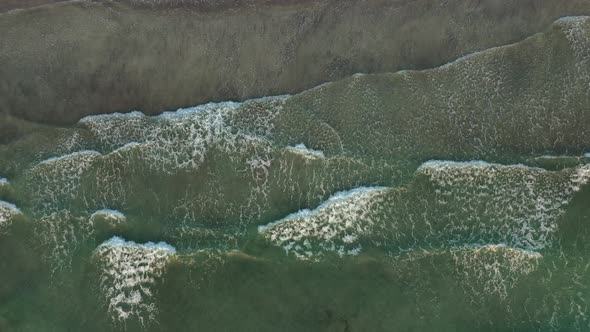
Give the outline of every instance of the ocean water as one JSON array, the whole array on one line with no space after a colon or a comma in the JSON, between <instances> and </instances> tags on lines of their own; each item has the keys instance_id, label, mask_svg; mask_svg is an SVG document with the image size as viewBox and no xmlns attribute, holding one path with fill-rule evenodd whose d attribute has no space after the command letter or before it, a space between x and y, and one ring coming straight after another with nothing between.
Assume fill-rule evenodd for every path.
<instances>
[{"instance_id":1,"label":"ocean water","mask_svg":"<svg viewBox=\"0 0 590 332\"><path fill-rule=\"evenodd\" d=\"M590 17L569 17L558 20L544 32L517 43L480 52L430 70L353 76L296 94L234 102L212 103L149 117L138 111L85 117L69 128L46 127L0 148L0 331L590 331Z\"/></svg>"}]
</instances>

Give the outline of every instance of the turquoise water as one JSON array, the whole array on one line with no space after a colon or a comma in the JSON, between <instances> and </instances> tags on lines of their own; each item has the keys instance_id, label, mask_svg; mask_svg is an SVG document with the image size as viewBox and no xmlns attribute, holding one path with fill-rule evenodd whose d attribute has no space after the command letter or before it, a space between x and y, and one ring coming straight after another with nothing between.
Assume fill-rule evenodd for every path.
<instances>
[{"instance_id":1,"label":"turquoise water","mask_svg":"<svg viewBox=\"0 0 590 332\"><path fill-rule=\"evenodd\" d=\"M0 330L15 331L471 331L588 331L590 189L590 18L562 18L545 32L509 46L484 51L432 70L354 76L294 95L263 98L241 102L213 103L152 116L136 112L85 117L71 128L47 127L11 144L0 146L0 262Z\"/></svg>"}]
</instances>

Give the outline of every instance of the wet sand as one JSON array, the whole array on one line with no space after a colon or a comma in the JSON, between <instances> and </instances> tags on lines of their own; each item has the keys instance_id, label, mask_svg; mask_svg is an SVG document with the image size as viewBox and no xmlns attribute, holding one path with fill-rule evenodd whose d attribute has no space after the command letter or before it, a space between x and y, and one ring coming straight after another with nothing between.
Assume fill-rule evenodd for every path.
<instances>
[{"instance_id":1,"label":"wet sand","mask_svg":"<svg viewBox=\"0 0 590 332\"><path fill-rule=\"evenodd\" d=\"M363 1L319 0L220 1L216 2L192 1L77 1L0 14L0 29L3 33L3 41L0 45L0 76L10 78L0 84L0 112L19 119L54 125L69 125L90 114L141 110L149 114L212 101L237 100L263 96L296 93L325 82L341 79L355 73L378 73L409 69L431 68L471 52L517 41L542 30L560 16L590 13L590 2L578 0L559 2L546 0L504 1L431 1ZM5 121L3 132L20 133L24 132ZM18 6L27 7L51 1L18 1ZM17 1L8 1L0 5L4 11L17 5ZM0 142L15 138L11 135L0 138Z\"/></svg>"},{"instance_id":2,"label":"wet sand","mask_svg":"<svg viewBox=\"0 0 590 332\"><path fill-rule=\"evenodd\" d=\"M0 4L0 13L5 12L16 9L21 9L33 7L48 4L59 2L64 0L3 0Z\"/></svg>"}]
</instances>

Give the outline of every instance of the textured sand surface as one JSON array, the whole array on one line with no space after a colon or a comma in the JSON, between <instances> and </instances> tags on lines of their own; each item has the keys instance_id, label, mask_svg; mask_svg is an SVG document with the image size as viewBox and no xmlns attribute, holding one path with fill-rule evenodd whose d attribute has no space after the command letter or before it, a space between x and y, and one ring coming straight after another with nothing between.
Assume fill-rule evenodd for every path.
<instances>
[{"instance_id":1,"label":"textured sand surface","mask_svg":"<svg viewBox=\"0 0 590 332\"><path fill-rule=\"evenodd\" d=\"M106 1L75 1L0 14L0 27L3 37L0 43L0 77L7 78L0 83L0 142L19 136L30 126L8 117L51 124L72 124L85 115L138 109L150 114L209 101L236 100L268 95L295 93L327 81L338 80L354 73L371 73L434 67L471 52L513 42L540 31L559 16L590 13L590 2L581 0L463 1L456 0L376 1L307 0L303 1L149 1L129 0L121 2ZM0 5L4 11L18 3L9 0ZM21 1L19 6L27 7L41 2Z\"/></svg>"},{"instance_id":2,"label":"textured sand surface","mask_svg":"<svg viewBox=\"0 0 590 332\"><path fill-rule=\"evenodd\" d=\"M0 2L0 12L4 12L16 9L21 9L33 7L48 4L55 3L63 0L4 0Z\"/></svg>"}]
</instances>

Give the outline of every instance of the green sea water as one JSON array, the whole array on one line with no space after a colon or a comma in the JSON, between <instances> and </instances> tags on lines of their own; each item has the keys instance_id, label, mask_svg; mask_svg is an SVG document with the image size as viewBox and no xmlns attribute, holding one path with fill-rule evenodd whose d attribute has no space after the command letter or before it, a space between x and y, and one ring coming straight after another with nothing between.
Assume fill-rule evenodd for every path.
<instances>
[{"instance_id":1,"label":"green sea water","mask_svg":"<svg viewBox=\"0 0 590 332\"><path fill-rule=\"evenodd\" d=\"M0 149L0 331L590 331L590 19L584 16L559 19L549 29L516 44L480 52L435 69L354 76L293 95L202 105L150 117L138 112L85 117L71 128L46 127Z\"/></svg>"}]
</instances>

